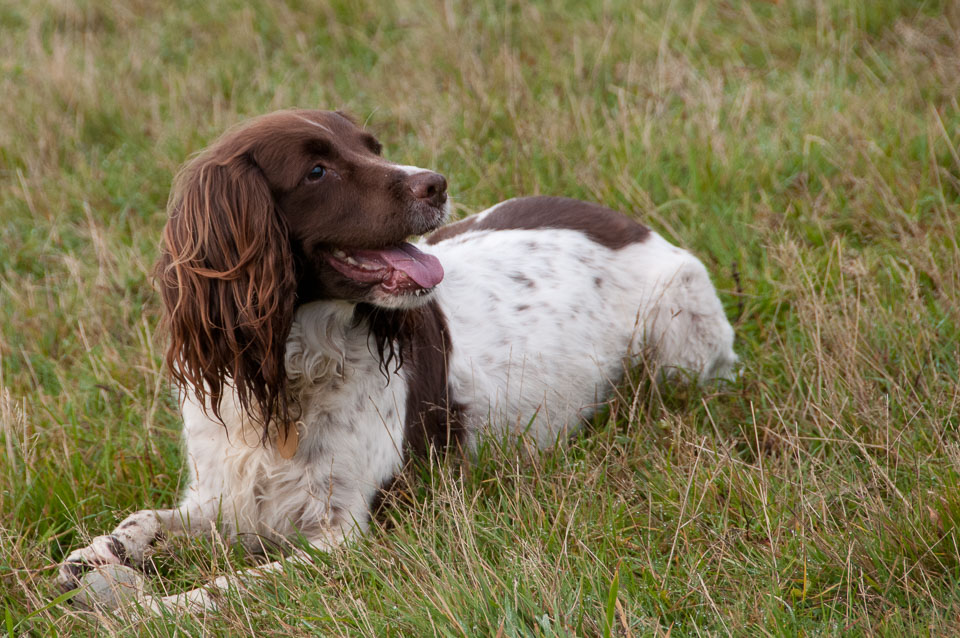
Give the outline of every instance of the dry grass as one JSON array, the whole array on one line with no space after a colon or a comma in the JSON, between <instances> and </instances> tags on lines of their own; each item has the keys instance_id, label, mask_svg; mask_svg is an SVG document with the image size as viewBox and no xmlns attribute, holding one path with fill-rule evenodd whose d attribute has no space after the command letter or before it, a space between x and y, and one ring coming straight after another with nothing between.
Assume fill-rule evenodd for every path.
<instances>
[{"instance_id":1,"label":"dry grass","mask_svg":"<svg viewBox=\"0 0 960 638\"><path fill-rule=\"evenodd\" d=\"M27 2L0 6L0 370L0 600L8 633L288 635L696 635L707 634L948 635L960 632L960 441L957 434L960 408L960 4L954 1L608 2L306 2L268 8L218 1L202 4ZM210 617L99 625L53 601L52 569L65 552L143 505L174 503L181 479L177 419L158 360L157 301L149 280L171 175L183 159L240 118L285 106L324 106L351 109L383 139L388 157L446 172L462 215L516 194L549 193L588 198L632 213L704 258L736 323L744 380L723 393L651 388L638 373L588 435L534 462L515 444L493 445L466 466L451 459L412 467L380 526L364 541L259 585ZM157 587L185 588L245 558L214 545L177 547Z\"/></svg>"}]
</instances>

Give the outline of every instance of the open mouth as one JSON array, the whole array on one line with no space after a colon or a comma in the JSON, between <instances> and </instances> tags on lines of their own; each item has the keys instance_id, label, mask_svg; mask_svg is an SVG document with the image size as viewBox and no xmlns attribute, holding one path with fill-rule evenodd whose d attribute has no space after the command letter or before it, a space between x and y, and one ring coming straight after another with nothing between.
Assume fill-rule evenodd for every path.
<instances>
[{"instance_id":1,"label":"open mouth","mask_svg":"<svg viewBox=\"0 0 960 638\"><path fill-rule=\"evenodd\" d=\"M418 296L428 293L443 280L444 272L440 261L432 255L424 253L408 242L394 246L380 249L334 249L328 256L328 261L332 267L345 276L355 281L376 284L385 292L392 295L400 295L413 294Z\"/></svg>"}]
</instances>

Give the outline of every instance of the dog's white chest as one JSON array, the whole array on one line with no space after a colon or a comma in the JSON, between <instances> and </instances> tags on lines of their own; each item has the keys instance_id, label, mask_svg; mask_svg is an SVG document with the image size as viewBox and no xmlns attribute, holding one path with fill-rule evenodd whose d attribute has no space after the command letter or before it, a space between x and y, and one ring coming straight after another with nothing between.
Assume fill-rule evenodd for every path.
<instances>
[{"instance_id":1,"label":"dog's white chest","mask_svg":"<svg viewBox=\"0 0 960 638\"><path fill-rule=\"evenodd\" d=\"M285 458L274 444L258 445L259 426L244 420L239 410L228 404L222 412L227 426L214 422L189 402L184 406L185 430L192 482L188 492L219 495L224 520L231 519L234 534L258 534L277 539L314 532L313 527L339 528L339 523L353 525L355 520L365 520L365 509L372 496L394 476L401 466L407 386L402 375L392 374L388 383L366 343L332 333L330 325L320 320L327 314L311 312L310 307L299 314L288 344L288 368L299 396L298 445L293 458ZM325 351L328 347L338 350L334 359Z\"/></svg>"}]
</instances>

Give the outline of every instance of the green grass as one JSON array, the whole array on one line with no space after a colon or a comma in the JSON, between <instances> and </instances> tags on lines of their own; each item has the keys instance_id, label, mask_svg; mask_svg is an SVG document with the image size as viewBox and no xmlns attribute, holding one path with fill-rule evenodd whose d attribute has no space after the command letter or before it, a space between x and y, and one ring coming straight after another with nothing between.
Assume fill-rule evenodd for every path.
<instances>
[{"instance_id":1,"label":"green grass","mask_svg":"<svg viewBox=\"0 0 960 638\"><path fill-rule=\"evenodd\" d=\"M0 455L0 633L41 635L586 635L948 635L960 632L960 157L960 3L877 0L513 2L297 2L268 9L230 1L172 4L10 1L0 6ZM210 615L104 625L53 601L55 565L65 553L143 506L171 506L183 481L177 418L154 336L160 303L149 282L172 174L184 159L241 118L288 106L346 108L368 124L396 162L432 167L447 174L459 216L519 194L549 193L590 199L628 212L700 256L712 272L737 333L743 380L722 392L651 388L639 373L587 435L533 460L515 444L491 445L474 460L418 464L367 538L257 585ZM246 559L214 543L175 546L157 588L192 587Z\"/></svg>"}]
</instances>

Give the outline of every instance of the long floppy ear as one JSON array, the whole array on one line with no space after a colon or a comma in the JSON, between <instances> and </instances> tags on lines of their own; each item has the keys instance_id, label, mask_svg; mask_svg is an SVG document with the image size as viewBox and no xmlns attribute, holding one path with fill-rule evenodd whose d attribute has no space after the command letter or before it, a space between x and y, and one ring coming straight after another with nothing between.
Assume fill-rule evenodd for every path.
<instances>
[{"instance_id":1,"label":"long floppy ear","mask_svg":"<svg viewBox=\"0 0 960 638\"><path fill-rule=\"evenodd\" d=\"M220 409L225 390L232 384L241 408L263 427L264 440L273 419L284 429L290 423L283 352L293 317L296 284L287 228L276 207L263 173L248 154L228 154L213 147L185 166L175 180L168 205L169 217L163 234L162 251L155 271L164 304L164 324L170 336L165 361L180 391L190 393L221 422Z\"/></svg>"}]
</instances>

